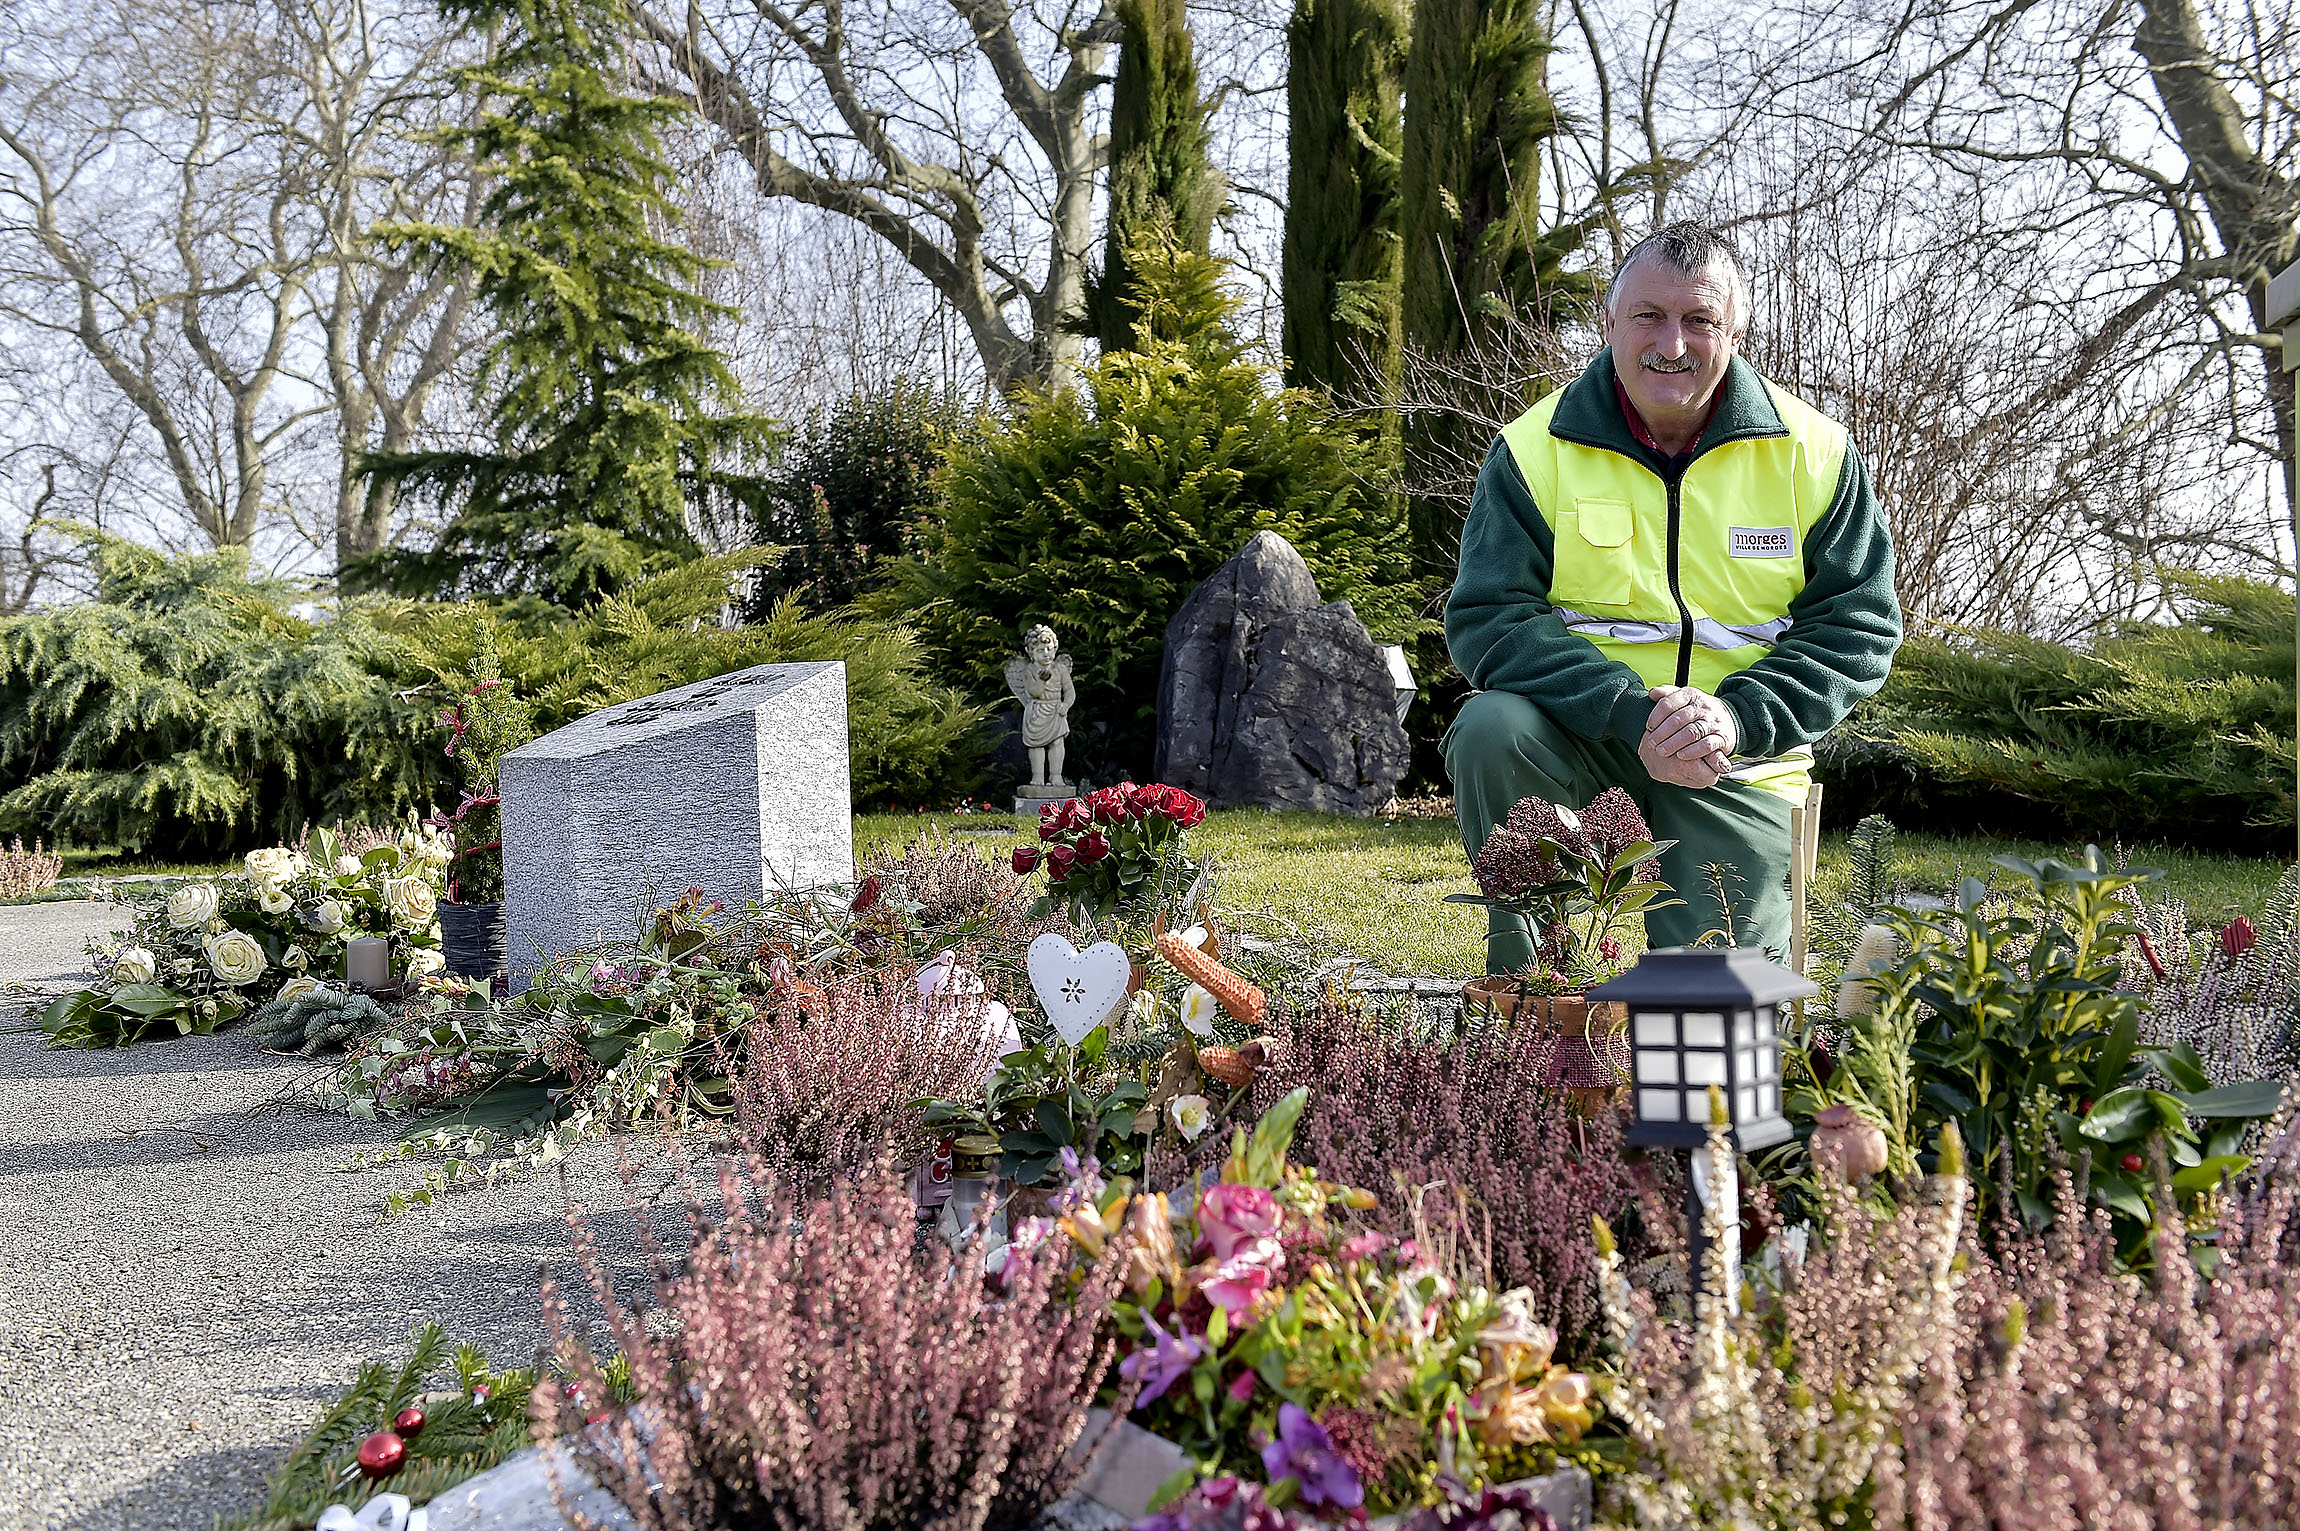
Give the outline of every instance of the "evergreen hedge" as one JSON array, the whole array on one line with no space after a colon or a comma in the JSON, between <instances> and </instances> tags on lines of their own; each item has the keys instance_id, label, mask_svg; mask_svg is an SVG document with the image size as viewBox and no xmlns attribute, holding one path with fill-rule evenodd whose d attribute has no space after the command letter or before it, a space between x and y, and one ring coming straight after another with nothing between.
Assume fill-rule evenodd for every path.
<instances>
[{"instance_id":1,"label":"evergreen hedge","mask_svg":"<svg viewBox=\"0 0 2300 1531\"><path fill-rule=\"evenodd\" d=\"M0 619L0 830L182 859L209 859L295 838L305 824L388 820L457 800L436 717L448 698L468 688L480 622L496 621L502 671L547 731L602 706L761 663L837 659L847 663L853 794L858 802L948 800L971 788L978 771L982 709L927 679L917 639L900 624L853 614L808 614L786 600L749 627L722 629L718 619L731 575L768 553L692 561L576 614L532 596L495 604L349 600L310 621L296 610L309 592L251 574L244 550L174 558L117 539L95 538L99 594L88 604Z\"/></svg>"},{"instance_id":2,"label":"evergreen hedge","mask_svg":"<svg viewBox=\"0 0 2300 1531\"><path fill-rule=\"evenodd\" d=\"M1074 659L1077 697L1067 770L1106 780L1150 769L1163 628L1192 590L1262 529L1279 531L1304 555L1326 599L1349 598L1376 632L1403 630L1411 618L1402 529L1383 484L1379 442L1335 417L1322 397L1282 389L1222 326L1237 302L1219 286L1220 264L1164 243L1138 245L1132 256L1141 314L1134 348L1101 356L1073 391L1027 400L1008 421L957 446L945 471L946 514L930 530L923 553L891 565L889 585L862 604L914 622L944 674L994 703L1006 697L1002 669L1029 624L1047 622Z\"/></svg>"},{"instance_id":3,"label":"evergreen hedge","mask_svg":"<svg viewBox=\"0 0 2300 1531\"><path fill-rule=\"evenodd\" d=\"M2290 853L2290 830L2295 816L2295 599L2292 591L2266 582L2168 569L2160 571L2175 608L2170 622L2122 622L2084 648L1961 626L1914 636L1902 648L1889 681L1819 751L1833 811L1886 811L1908 828L2073 836L2239 848L2273 841L2276 855Z\"/></svg>"}]
</instances>

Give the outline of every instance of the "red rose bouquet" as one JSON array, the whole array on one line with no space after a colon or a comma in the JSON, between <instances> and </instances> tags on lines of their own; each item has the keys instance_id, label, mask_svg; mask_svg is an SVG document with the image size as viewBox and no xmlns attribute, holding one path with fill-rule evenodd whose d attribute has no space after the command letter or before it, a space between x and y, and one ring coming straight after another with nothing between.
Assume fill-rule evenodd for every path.
<instances>
[{"instance_id":1,"label":"red rose bouquet","mask_svg":"<svg viewBox=\"0 0 2300 1531\"><path fill-rule=\"evenodd\" d=\"M1024 876L1043 867L1049 880L1048 907L1065 904L1087 919L1103 918L1125 905L1148 901L1158 892L1168 868L1180 862L1186 831L1205 820L1205 802L1170 785L1122 783L1040 809L1039 846L1016 849L1012 868Z\"/></svg>"}]
</instances>

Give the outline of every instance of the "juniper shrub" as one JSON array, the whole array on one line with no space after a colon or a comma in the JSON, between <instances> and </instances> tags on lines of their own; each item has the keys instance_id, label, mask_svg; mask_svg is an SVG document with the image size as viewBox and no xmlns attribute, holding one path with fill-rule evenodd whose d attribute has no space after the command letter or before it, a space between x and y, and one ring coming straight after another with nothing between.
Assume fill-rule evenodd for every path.
<instances>
[{"instance_id":1,"label":"juniper shrub","mask_svg":"<svg viewBox=\"0 0 2300 1531\"><path fill-rule=\"evenodd\" d=\"M622 1306L578 1216L577 1246L641 1404L631 1415L591 1414L572 1433L564 1416L540 1416L544 1433L571 1434L577 1455L648 1531L758 1525L789 1531L1021 1531L1076 1481L1082 1463L1070 1456L1112 1355L1098 1331L1127 1262L1123 1246L1072 1287L1067 1249L1014 1250L999 1276L983 1273L978 1260L917 1238L912 1205L897 1176L881 1167L808 1202L792 1195L757 1162L722 1161L716 1219L693 1207L691 1246L678 1274L658 1260L652 1313ZM568 1355L578 1388L597 1399L608 1395L585 1351Z\"/></svg>"}]
</instances>

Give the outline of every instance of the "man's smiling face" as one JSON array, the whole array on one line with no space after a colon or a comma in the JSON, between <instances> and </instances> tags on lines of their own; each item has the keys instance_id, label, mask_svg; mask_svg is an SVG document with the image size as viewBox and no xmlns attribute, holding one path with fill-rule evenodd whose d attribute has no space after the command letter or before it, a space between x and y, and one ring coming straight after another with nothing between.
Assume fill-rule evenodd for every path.
<instances>
[{"instance_id":1,"label":"man's smiling face","mask_svg":"<svg viewBox=\"0 0 2300 1531\"><path fill-rule=\"evenodd\" d=\"M1746 329L1746 317L1737 313L1732 273L1719 261L1698 274L1679 273L1661 260L1649 257L1636 260L1618 277L1609 296L1606 337L1613 354L1616 373L1640 414L1654 424L1706 410Z\"/></svg>"}]
</instances>

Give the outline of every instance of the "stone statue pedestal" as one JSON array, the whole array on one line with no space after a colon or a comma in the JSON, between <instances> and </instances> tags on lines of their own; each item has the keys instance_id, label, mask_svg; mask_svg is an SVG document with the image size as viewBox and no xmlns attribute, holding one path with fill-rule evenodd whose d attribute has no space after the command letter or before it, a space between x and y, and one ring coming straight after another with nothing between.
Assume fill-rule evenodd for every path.
<instances>
[{"instance_id":1,"label":"stone statue pedestal","mask_svg":"<svg viewBox=\"0 0 2300 1531\"><path fill-rule=\"evenodd\" d=\"M1056 782L1042 785L1024 783L1016 789L1013 811L1016 817L1036 823L1045 804L1067 801L1077 796L1075 785L1068 782Z\"/></svg>"}]
</instances>

